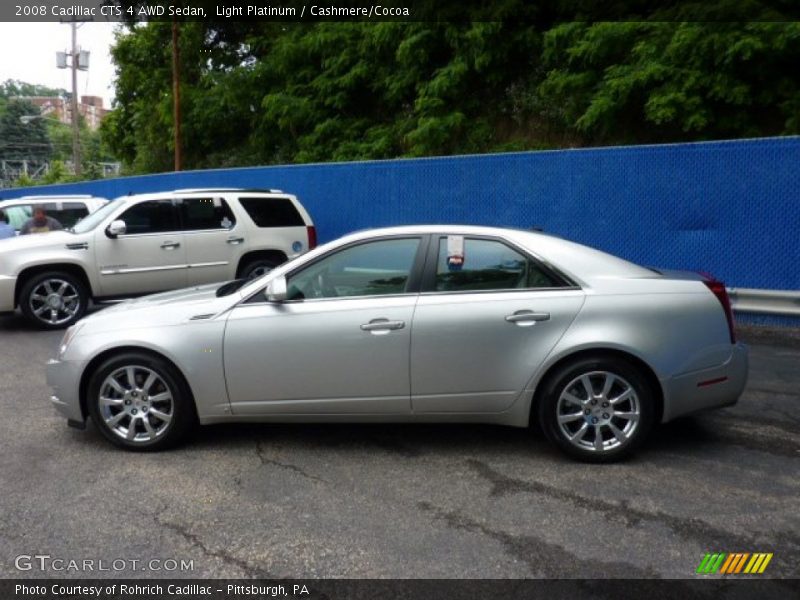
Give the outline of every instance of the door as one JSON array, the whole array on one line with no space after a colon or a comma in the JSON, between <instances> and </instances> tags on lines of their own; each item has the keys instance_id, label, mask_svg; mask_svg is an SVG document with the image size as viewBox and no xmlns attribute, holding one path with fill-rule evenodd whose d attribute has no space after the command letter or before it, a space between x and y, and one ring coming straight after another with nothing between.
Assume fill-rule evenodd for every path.
<instances>
[{"instance_id":1,"label":"door","mask_svg":"<svg viewBox=\"0 0 800 600\"><path fill-rule=\"evenodd\" d=\"M191 198L177 198L175 202L180 216L186 251L187 273L187 285L195 285L229 280L235 277L235 273L245 240L242 226L237 224L234 214L225 200L218 197L193 197Z\"/></svg>"},{"instance_id":2,"label":"door","mask_svg":"<svg viewBox=\"0 0 800 600\"><path fill-rule=\"evenodd\" d=\"M241 415L296 414L410 414L409 353L411 322L416 301L417 273L421 258L419 237L381 239L334 250L288 277L288 300L282 303L267 303L262 294L236 307L229 318L226 328L224 346L225 373L233 413Z\"/></svg>"},{"instance_id":3,"label":"door","mask_svg":"<svg viewBox=\"0 0 800 600\"><path fill-rule=\"evenodd\" d=\"M415 413L437 413L460 412L469 413L502 412L512 405L536 370L572 321L583 303L583 292L570 286L553 272L502 240L443 235L432 247L439 253L436 261L429 261L429 272L415 311L412 338L411 371L412 408Z\"/></svg>"},{"instance_id":4,"label":"door","mask_svg":"<svg viewBox=\"0 0 800 600\"><path fill-rule=\"evenodd\" d=\"M104 227L98 227L95 232L96 259L102 296L128 296L186 287L186 254L175 208L171 198L138 202L116 217L126 223L126 233L110 239Z\"/></svg>"}]
</instances>

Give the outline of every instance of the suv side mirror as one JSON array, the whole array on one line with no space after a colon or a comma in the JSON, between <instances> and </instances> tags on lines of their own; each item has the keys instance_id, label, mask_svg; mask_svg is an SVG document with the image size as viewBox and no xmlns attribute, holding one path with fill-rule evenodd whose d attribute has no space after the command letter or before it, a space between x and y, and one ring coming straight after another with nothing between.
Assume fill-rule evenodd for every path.
<instances>
[{"instance_id":1,"label":"suv side mirror","mask_svg":"<svg viewBox=\"0 0 800 600\"><path fill-rule=\"evenodd\" d=\"M115 220L108 226L106 230L106 234L111 238L115 238L119 235L122 235L126 233L126 224L124 220Z\"/></svg>"},{"instance_id":2,"label":"suv side mirror","mask_svg":"<svg viewBox=\"0 0 800 600\"><path fill-rule=\"evenodd\" d=\"M281 302L287 299L287 282L285 276L278 276L269 283L266 289L265 294L267 301L274 302Z\"/></svg>"}]
</instances>

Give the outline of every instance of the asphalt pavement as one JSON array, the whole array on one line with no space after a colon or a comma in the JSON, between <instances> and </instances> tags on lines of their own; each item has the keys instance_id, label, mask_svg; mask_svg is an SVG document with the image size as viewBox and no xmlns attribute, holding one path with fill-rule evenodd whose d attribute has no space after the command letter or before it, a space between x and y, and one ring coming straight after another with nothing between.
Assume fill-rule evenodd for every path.
<instances>
[{"instance_id":1,"label":"asphalt pavement","mask_svg":"<svg viewBox=\"0 0 800 600\"><path fill-rule=\"evenodd\" d=\"M765 577L800 577L800 345L753 334L750 381L737 406L660 426L642 452L624 464L594 466L568 461L536 432L494 426L424 425L227 425L201 428L189 445L164 453L134 454L111 447L91 426L83 432L70 429L49 404L43 364L55 352L62 333L34 331L18 317L0 317L0 577L179 577L524 578L691 577L706 552L773 552ZM44 572L20 556L49 555ZM171 560L191 563L191 569L173 570Z\"/></svg>"}]
</instances>

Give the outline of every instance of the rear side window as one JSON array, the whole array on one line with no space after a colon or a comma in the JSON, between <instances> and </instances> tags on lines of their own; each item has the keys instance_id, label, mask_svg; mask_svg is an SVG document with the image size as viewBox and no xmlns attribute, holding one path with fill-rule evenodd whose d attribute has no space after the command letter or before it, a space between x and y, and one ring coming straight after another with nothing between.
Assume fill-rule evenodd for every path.
<instances>
[{"instance_id":1,"label":"rear side window","mask_svg":"<svg viewBox=\"0 0 800 600\"><path fill-rule=\"evenodd\" d=\"M499 241L467 238L463 240L463 253L456 256L448 256L448 238L441 238L436 276L436 291L454 291L458 292L561 287L563 284L536 264L533 260Z\"/></svg>"},{"instance_id":2,"label":"rear side window","mask_svg":"<svg viewBox=\"0 0 800 600\"><path fill-rule=\"evenodd\" d=\"M184 230L200 230L231 229L235 224L235 218L228 204L221 198L184 198L176 200Z\"/></svg>"},{"instance_id":3,"label":"rear side window","mask_svg":"<svg viewBox=\"0 0 800 600\"><path fill-rule=\"evenodd\" d=\"M16 230L20 230L22 226L32 215L32 205L19 205L8 207L3 209L8 219L9 224Z\"/></svg>"},{"instance_id":4,"label":"rear side window","mask_svg":"<svg viewBox=\"0 0 800 600\"><path fill-rule=\"evenodd\" d=\"M141 234L178 231L177 217L173 203L171 199L155 200L140 202L123 213L119 218L125 221L126 227L126 234Z\"/></svg>"},{"instance_id":5,"label":"rear side window","mask_svg":"<svg viewBox=\"0 0 800 600\"><path fill-rule=\"evenodd\" d=\"M242 206L257 226L261 228L290 227L306 226L304 220L289 198L271 197L256 197L244 198L239 199Z\"/></svg>"}]
</instances>

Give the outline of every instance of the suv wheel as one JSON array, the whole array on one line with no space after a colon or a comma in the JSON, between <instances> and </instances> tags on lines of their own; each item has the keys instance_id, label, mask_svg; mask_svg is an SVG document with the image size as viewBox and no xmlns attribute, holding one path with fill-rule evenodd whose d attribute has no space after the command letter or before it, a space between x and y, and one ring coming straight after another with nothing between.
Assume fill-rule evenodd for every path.
<instances>
[{"instance_id":1,"label":"suv wheel","mask_svg":"<svg viewBox=\"0 0 800 600\"><path fill-rule=\"evenodd\" d=\"M654 393L638 369L626 361L614 358L589 358L575 361L564 366L546 381L539 407L539 420L547 437L569 456L589 462L612 462L627 457L641 445L651 429L655 410Z\"/></svg>"},{"instance_id":2,"label":"suv wheel","mask_svg":"<svg viewBox=\"0 0 800 600\"><path fill-rule=\"evenodd\" d=\"M34 276L26 281L21 290L19 302L23 314L31 321L41 328L50 329L58 329L67 327L78 321L85 313L88 305L89 297L88 290L82 281L69 273L59 272L47 272Z\"/></svg>"},{"instance_id":3,"label":"suv wheel","mask_svg":"<svg viewBox=\"0 0 800 600\"><path fill-rule=\"evenodd\" d=\"M137 353L126 353L111 358L103 363L91 376L88 391L87 402L92 419L102 434L115 445L131 450L160 450L175 445L190 432L196 420L196 414L193 401L182 378L170 364L153 356Z\"/></svg>"},{"instance_id":4,"label":"suv wheel","mask_svg":"<svg viewBox=\"0 0 800 600\"><path fill-rule=\"evenodd\" d=\"M250 261L244 265L241 271L241 277L247 279L256 279L266 274L281 264L278 260L265 258L263 259L257 259Z\"/></svg>"}]
</instances>

